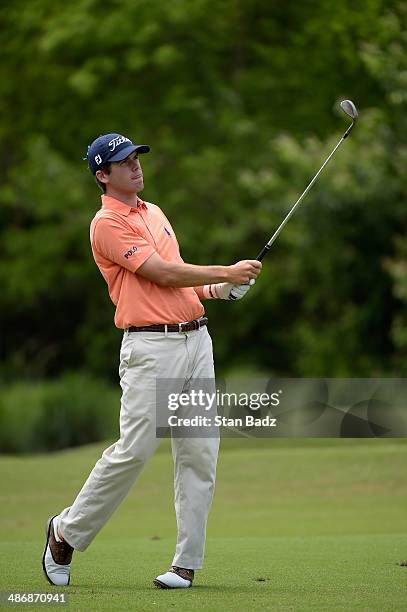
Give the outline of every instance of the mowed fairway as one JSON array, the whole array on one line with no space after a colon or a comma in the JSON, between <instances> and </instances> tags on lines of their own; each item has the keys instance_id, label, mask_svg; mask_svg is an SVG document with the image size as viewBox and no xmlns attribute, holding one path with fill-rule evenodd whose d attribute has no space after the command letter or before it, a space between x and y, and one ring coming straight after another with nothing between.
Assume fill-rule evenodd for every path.
<instances>
[{"instance_id":1,"label":"mowed fairway","mask_svg":"<svg viewBox=\"0 0 407 612\"><path fill-rule=\"evenodd\" d=\"M223 440L219 462L217 488L208 528L207 555L204 569L197 573L194 588L181 591L161 591L152 587L152 578L166 569L172 558L175 539L175 522L172 500L172 461L167 440L149 463L137 484L86 553L75 553L71 584L65 591L69 596L69 605L61 609L86 610L211 610L216 611L231 610L407 610L407 568L398 564L407 557L407 445L405 440ZM53 454L22 458L0 457L1 498L0 511L0 591L61 592L44 581L41 566L44 525L47 518L71 502L106 444ZM47 610L62 608L46 605ZM30 606L31 611L45 606Z\"/></svg>"}]
</instances>

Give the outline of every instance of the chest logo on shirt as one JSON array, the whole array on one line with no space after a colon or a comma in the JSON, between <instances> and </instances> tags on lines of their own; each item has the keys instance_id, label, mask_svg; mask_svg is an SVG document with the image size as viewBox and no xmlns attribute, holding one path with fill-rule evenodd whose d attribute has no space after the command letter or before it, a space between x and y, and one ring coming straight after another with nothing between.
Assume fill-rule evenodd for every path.
<instances>
[{"instance_id":1,"label":"chest logo on shirt","mask_svg":"<svg viewBox=\"0 0 407 612\"><path fill-rule=\"evenodd\" d=\"M164 228L165 232L169 235L167 236L171 236L171 234L169 230L165 227Z\"/></svg>"},{"instance_id":2,"label":"chest logo on shirt","mask_svg":"<svg viewBox=\"0 0 407 612\"><path fill-rule=\"evenodd\" d=\"M127 251L124 255L125 258L128 259L137 251L137 246L133 246L132 248Z\"/></svg>"}]
</instances>

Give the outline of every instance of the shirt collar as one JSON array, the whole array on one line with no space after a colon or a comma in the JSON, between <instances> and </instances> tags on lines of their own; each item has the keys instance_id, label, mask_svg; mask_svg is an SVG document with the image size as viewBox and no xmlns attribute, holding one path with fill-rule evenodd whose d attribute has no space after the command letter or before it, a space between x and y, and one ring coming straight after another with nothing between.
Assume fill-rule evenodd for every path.
<instances>
[{"instance_id":1,"label":"shirt collar","mask_svg":"<svg viewBox=\"0 0 407 612\"><path fill-rule=\"evenodd\" d=\"M102 204L102 208L105 209L113 210L124 216L128 216L131 211L139 212L147 209L145 202L138 198L137 205L136 207L132 207L117 199L110 196L104 195L101 196Z\"/></svg>"}]
</instances>

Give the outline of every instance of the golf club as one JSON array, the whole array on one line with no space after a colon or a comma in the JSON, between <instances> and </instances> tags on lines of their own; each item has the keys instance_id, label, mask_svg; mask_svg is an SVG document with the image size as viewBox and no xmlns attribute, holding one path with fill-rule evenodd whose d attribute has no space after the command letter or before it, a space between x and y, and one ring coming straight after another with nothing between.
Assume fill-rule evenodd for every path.
<instances>
[{"instance_id":1,"label":"golf club","mask_svg":"<svg viewBox=\"0 0 407 612\"><path fill-rule=\"evenodd\" d=\"M260 262L262 260L269 250L271 246L303 198L310 189L322 171L328 163L344 140L345 140L353 128L358 117L358 112L354 103L349 100L343 100L340 104L341 109L352 119L352 122L340 140L325 161L301 195L286 216L280 225L258 255L256 259Z\"/></svg>"}]
</instances>

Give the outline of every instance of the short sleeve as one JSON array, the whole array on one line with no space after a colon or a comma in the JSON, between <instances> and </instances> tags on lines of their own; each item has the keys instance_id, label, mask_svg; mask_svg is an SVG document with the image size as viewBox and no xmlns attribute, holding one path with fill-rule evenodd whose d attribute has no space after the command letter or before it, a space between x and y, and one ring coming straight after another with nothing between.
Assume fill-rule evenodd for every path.
<instances>
[{"instance_id":1,"label":"short sleeve","mask_svg":"<svg viewBox=\"0 0 407 612\"><path fill-rule=\"evenodd\" d=\"M134 273L155 251L154 247L147 242L146 239L131 228L126 224L121 223L117 220L109 218L101 218L97 220L93 229L92 242L92 247L101 255L105 258L125 268Z\"/></svg>"}]
</instances>

